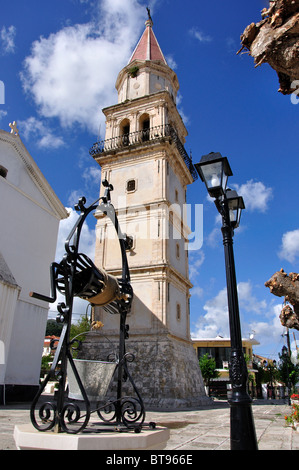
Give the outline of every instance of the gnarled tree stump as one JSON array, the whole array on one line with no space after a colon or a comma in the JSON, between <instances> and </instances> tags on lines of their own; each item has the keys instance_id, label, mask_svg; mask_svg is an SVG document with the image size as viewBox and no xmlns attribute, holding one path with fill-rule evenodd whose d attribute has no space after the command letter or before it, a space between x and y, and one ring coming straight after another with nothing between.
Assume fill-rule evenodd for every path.
<instances>
[{"instance_id":1,"label":"gnarled tree stump","mask_svg":"<svg viewBox=\"0 0 299 470\"><path fill-rule=\"evenodd\" d=\"M265 284L265 286L270 288L270 292L275 295L279 297L285 297L285 301L292 305L285 305L282 310L280 316L280 320L282 325L289 328L293 328L299 330L299 273L290 273L287 275L282 268L281 270L275 273Z\"/></svg>"},{"instance_id":2,"label":"gnarled tree stump","mask_svg":"<svg viewBox=\"0 0 299 470\"><path fill-rule=\"evenodd\" d=\"M263 19L258 23L251 23L244 31L240 38L242 46L237 55L245 48L254 59L256 67L263 63L267 63L277 72L280 85L279 91L283 94L290 94L299 89L299 0L275 0L269 2L269 8L262 10L261 14Z\"/></svg>"}]
</instances>

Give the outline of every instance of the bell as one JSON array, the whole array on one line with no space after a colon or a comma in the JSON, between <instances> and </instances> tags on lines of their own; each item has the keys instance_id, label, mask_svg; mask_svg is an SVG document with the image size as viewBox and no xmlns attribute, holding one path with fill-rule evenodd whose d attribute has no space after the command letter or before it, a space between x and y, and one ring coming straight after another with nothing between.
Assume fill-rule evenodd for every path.
<instances>
[{"instance_id":1,"label":"bell","mask_svg":"<svg viewBox=\"0 0 299 470\"><path fill-rule=\"evenodd\" d=\"M73 288L74 296L79 297L90 302L92 304L98 306L104 306L116 300L120 300L123 296L121 292L117 278L107 273L105 270L97 268L91 260L86 255L81 253L78 256L76 263L76 271L73 280ZM65 286L64 277L62 277L57 279L57 283L58 289L61 293L65 293Z\"/></svg>"}]
</instances>

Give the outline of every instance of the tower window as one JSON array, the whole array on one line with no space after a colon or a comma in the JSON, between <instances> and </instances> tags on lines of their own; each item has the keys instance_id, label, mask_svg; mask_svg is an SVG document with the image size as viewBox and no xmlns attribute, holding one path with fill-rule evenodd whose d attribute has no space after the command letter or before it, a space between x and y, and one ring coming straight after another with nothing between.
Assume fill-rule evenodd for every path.
<instances>
[{"instance_id":1,"label":"tower window","mask_svg":"<svg viewBox=\"0 0 299 470\"><path fill-rule=\"evenodd\" d=\"M176 317L177 321L180 321L181 319L181 308L180 304L177 304L176 307Z\"/></svg>"},{"instance_id":2,"label":"tower window","mask_svg":"<svg viewBox=\"0 0 299 470\"><path fill-rule=\"evenodd\" d=\"M130 143L129 137L130 131L130 123L128 119L124 119L121 123L120 127L122 143L124 146L128 146Z\"/></svg>"},{"instance_id":3,"label":"tower window","mask_svg":"<svg viewBox=\"0 0 299 470\"><path fill-rule=\"evenodd\" d=\"M148 141L150 138L150 118L148 114L143 114L140 118L140 126L142 141Z\"/></svg>"},{"instance_id":4,"label":"tower window","mask_svg":"<svg viewBox=\"0 0 299 470\"><path fill-rule=\"evenodd\" d=\"M134 179L127 181L127 192L132 192L136 190L136 180Z\"/></svg>"}]
</instances>

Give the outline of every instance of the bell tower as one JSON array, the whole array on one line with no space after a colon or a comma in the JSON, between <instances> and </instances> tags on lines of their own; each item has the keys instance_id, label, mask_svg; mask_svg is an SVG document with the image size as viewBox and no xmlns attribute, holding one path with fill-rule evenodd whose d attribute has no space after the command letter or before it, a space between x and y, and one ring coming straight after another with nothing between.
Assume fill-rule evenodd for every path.
<instances>
[{"instance_id":1,"label":"bell tower","mask_svg":"<svg viewBox=\"0 0 299 470\"><path fill-rule=\"evenodd\" d=\"M187 131L176 106L176 99L179 86L177 76L167 63L153 31L153 23L149 15L144 32L127 65L120 72L117 78L118 103L102 110L106 118L106 129L105 140L94 144L90 152L101 167L101 179L110 181L114 189L110 197L116 210L121 230L130 242L127 254L134 296L131 312L128 316L129 334L127 349L135 355L135 360L130 366L134 380L139 387L145 404L152 407L167 407L172 408L201 405L207 401L196 354L190 339L189 290L192 286L189 280L188 257L188 236L190 232L186 220L186 189L197 177L193 164L184 147ZM108 218L101 213L97 213L95 264L115 276L120 276L121 260L115 230ZM103 332L111 341L116 341L119 325L117 316L97 307L94 312L94 319L104 323ZM87 348L94 359L100 359L96 344L91 335Z\"/></svg>"}]
</instances>

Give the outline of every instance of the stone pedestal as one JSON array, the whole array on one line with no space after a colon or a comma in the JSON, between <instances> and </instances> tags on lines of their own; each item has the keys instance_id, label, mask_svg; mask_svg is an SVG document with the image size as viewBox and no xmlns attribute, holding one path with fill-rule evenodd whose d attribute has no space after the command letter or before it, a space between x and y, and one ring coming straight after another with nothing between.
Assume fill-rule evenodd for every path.
<instances>
[{"instance_id":1,"label":"stone pedestal","mask_svg":"<svg viewBox=\"0 0 299 470\"><path fill-rule=\"evenodd\" d=\"M129 371L145 405L146 410L164 409L171 410L194 408L209 405L211 400L206 394L196 354L191 342L180 340L169 335L145 336L132 334L126 342L126 352L132 353L136 359L128 364ZM110 352L117 352L118 345L117 338L110 337L108 341L96 334L91 334L84 342L80 357L85 359L100 360L105 360ZM133 395L131 382L127 380L123 385L123 395ZM114 379L107 393L107 397L116 395L116 383Z\"/></svg>"}]
</instances>

